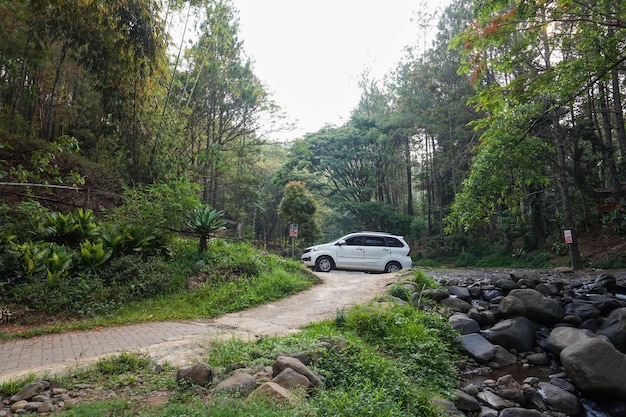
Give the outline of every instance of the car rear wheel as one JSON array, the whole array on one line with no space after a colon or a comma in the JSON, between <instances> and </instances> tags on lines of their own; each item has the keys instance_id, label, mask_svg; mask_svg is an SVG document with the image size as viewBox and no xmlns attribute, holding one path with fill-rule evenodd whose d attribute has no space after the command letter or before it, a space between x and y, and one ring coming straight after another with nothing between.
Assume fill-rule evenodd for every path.
<instances>
[{"instance_id":1,"label":"car rear wheel","mask_svg":"<svg viewBox=\"0 0 626 417\"><path fill-rule=\"evenodd\" d=\"M394 261L390 262L386 265L385 270L386 273L391 273L400 271L402 268L402 266L397 262Z\"/></svg>"},{"instance_id":2,"label":"car rear wheel","mask_svg":"<svg viewBox=\"0 0 626 417\"><path fill-rule=\"evenodd\" d=\"M316 260L315 266L315 270L317 271L324 272L328 272L332 270L334 266L333 259L327 256L322 256Z\"/></svg>"}]
</instances>

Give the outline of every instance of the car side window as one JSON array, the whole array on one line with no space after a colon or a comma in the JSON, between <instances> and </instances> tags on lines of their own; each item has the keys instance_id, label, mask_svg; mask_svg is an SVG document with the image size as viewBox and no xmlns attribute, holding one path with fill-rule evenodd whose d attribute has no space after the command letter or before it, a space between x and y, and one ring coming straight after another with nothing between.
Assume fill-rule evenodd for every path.
<instances>
[{"instance_id":1,"label":"car side window","mask_svg":"<svg viewBox=\"0 0 626 417\"><path fill-rule=\"evenodd\" d=\"M400 248L404 247L403 243L398 240L398 239L390 237L388 237L386 238L387 242L387 246L392 247L400 247Z\"/></svg>"},{"instance_id":2,"label":"car side window","mask_svg":"<svg viewBox=\"0 0 626 417\"><path fill-rule=\"evenodd\" d=\"M365 239L365 246L386 246L385 239L384 237L374 236L366 236Z\"/></svg>"},{"instance_id":3,"label":"car side window","mask_svg":"<svg viewBox=\"0 0 626 417\"><path fill-rule=\"evenodd\" d=\"M363 244L362 241L362 237L358 236L354 236L356 237L352 237L345 240L347 246L358 246Z\"/></svg>"}]
</instances>

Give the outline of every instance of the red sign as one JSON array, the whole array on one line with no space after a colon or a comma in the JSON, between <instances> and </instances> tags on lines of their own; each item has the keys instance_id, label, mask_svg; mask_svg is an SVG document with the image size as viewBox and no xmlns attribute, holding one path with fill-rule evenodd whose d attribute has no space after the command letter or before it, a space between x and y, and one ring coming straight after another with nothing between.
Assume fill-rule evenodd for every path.
<instances>
[{"instance_id":1,"label":"red sign","mask_svg":"<svg viewBox=\"0 0 626 417\"><path fill-rule=\"evenodd\" d=\"M289 228L289 237L297 237L298 235L298 225L296 224L291 224Z\"/></svg>"}]
</instances>

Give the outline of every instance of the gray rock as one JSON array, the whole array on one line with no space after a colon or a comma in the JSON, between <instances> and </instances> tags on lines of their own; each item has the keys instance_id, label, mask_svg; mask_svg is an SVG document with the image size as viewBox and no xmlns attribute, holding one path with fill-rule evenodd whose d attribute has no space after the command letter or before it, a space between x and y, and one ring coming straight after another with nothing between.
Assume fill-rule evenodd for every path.
<instances>
[{"instance_id":1,"label":"gray rock","mask_svg":"<svg viewBox=\"0 0 626 417\"><path fill-rule=\"evenodd\" d=\"M570 383L562 378L558 377L551 377L550 379L550 383L573 394L577 392L575 386Z\"/></svg>"},{"instance_id":2,"label":"gray rock","mask_svg":"<svg viewBox=\"0 0 626 417\"><path fill-rule=\"evenodd\" d=\"M455 399L454 403L457 409L463 411L473 412L480 411L481 407L480 403L471 395L461 390L456 389L455 392Z\"/></svg>"},{"instance_id":3,"label":"gray rock","mask_svg":"<svg viewBox=\"0 0 626 417\"><path fill-rule=\"evenodd\" d=\"M564 316L565 314L562 307L557 302L542 295L539 291L532 289L517 289L511 291L509 295L518 298L523 301L526 307L526 311L525 316L534 321L541 324L547 324L549 325L558 323Z\"/></svg>"},{"instance_id":4,"label":"gray rock","mask_svg":"<svg viewBox=\"0 0 626 417\"><path fill-rule=\"evenodd\" d=\"M497 390L497 395L504 399L511 401L515 403L525 403L525 397L520 384L514 379L512 375L508 374L498 378L496 386Z\"/></svg>"},{"instance_id":5,"label":"gray rock","mask_svg":"<svg viewBox=\"0 0 626 417\"><path fill-rule=\"evenodd\" d=\"M24 408L24 410L29 411L37 411L40 406L44 403L40 402L35 402L29 401Z\"/></svg>"},{"instance_id":6,"label":"gray rock","mask_svg":"<svg viewBox=\"0 0 626 417\"><path fill-rule=\"evenodd\" d=\"M494 283L495 287L502 290L506 293L514 289L518 289L521 287L516 282L511 279L499 279Z\"/></svg>"},{"instance_id":7,"label":"gray rock","mask_svg":"<svg viewBox=\"0 0 626 417\"><path fill-rule=\"evenodd\" d=\"M488 407L482 406L481 405L481 409L478 415L478 417L498 417L498 411Z\"/></svg>"},{"instance_id":8,"label":"gray rock","mask_svg":"<svg viewBox=\"0 0 626 417\"><path fill-rule=\"evenodd\" d=\"M18 393L14 395L10 398L10 402L13 403L23 400L28 400L39 394L50 387L50 383L43 381L36 381L25 385Z\"/></svg>"},{"instance_id":9,"label":"gray rock","mask_svg":"<svg viewBox=\"0 0 626 417\"><path fill-rule=\"evenodd\" d=\"M248 396L247 400L260 400L271 401L283 404L288 404L293 407L298 406L300 402L297 397L288 390L277 384L272 382L265 382L255 390Z\"/></svg>"},{"instance_id":10,"label":"gray rock","mask_svg":"<svg viewBox=\"0 0 626 417\"><path fill-rule=\"evenodd\" d=\"M572 314L580 317L582 321L600 316L601 312L591 304L579 302L574 302L566 305L564 310L566 314Z\"/></svg>"},{"instance_id":11,"label":"gray rock","mask_svg":"<svg viewBox=\"0 0 626 417\"><path fill-rule=\"evenodd\" d=\"M453 314L448 320L449 323L462 334L477 333L480 329L479 323L464 314Z\"/></svg>"},{"instance_id":12,"label":"gray rock","mask_svg":"<svg viewBox=\"0 0 626 417\"><path fill-rule=\"evenodd\" d=\"M432 290L428 289L423 292L423 295L430 299L431 299L437 302L440 302L445 299L449 297L450 294L446 291L442 289L434 289Z\"/></svg>"},{"instance_id":13,"label":"gray rock","mask_svg":"<svg viewBox=\"0 0 626 417\"><path fill-rule=\"evenodd\" d=\"M486 337L491 343L499 345L509 349L514 349L518 352L525 352L531 350L535 339L535 330L533 324L526 317L516 317L504 320L498 323L486 332Z\"/></svg>"},{"instance_id":14,"label":"gray rock","mask_svg":"<svg viewBox=\"0 0 626 417\"><path fill-rule=\"evenodd\" d=\"M474 359L479 362L487 362L492 359L495 353L495 346L482 336L476 333L471 333L473 334L462 335L457 338L464 350Z\"/></svg>"},{"instance_id":15,"label":"gray rock","mask_svg":"<svg viewBox=\"0 0 626 417\"><path fill-rule=\"evenodd\" d=\"M547 407L544 402L543 397L535 387L531 386L524 386L523 391L526 401L526 407L541 411L546 411ZM537 387L540 382L537 382Z\"/></svg>"},{"instance_id":16,"label":"gray rock","mask_svg":"<svg viewBox=\"0 0 626 417\"><path fill-rule=\"evenodd\" d=\"M441 304L447 307L452 311L455 312L467 313L470 309L472 307L470 303L459 298L455 297L448 297L448 298L441 300Z\"/></svg>"},{"instance_id":17,"label":"gray rock","mask_svg":"<svg viewBox=\"0 0 626 417\"><path fill-rule=\"evenodd\" d=\"M286 368L270 381L278 384L284 388L288 389L288 390L299 387L302 388L308 388L311 384L308 378L300 374L294 370L290 368Z\"/></svg>"},{"instance_id":18,"label":"gray rock","mask_svg":"<svg viewBox=\"0 0 626 417\"><path fill-rule=\"evenodd\" d=\"M539 411L530 409L526 409L515 407L513 408L509 408L505 409L500 412L499 417L546 417Z\"/></svg>"},{"instance_id":19,"label":"gray rock","mask_svg":"<svg viewBox=\"0 0 626 417\"><path fill-rule=\"evenodd\" d=\"M626 308L620 308L611 312L600 328L597 333L601 335L607 336L616 349L626 354Z\"/></svg>"},{"instance_id":20,"label":"gray rock","mask_svg":"<svg viewBox=\"0 0 626 417\"><path fill-rule=\"evenodd\" d=\"M310 382L313 387L317 388L321 388L323 384L320 378L316 375L308 368L301 362L297 359L291 357L285 356L279 356L274 362L272 366L274 375L280 374L284 369L289 368L293 369L296 372L306 377Z\"/></svg>"},{"instance_id":21,"label":"gray rock","mask_svg":"<svg viewBox=\"0 0 626 417\"><path fill-rule=\"evenodd\" d=\"M561 362L570 380L582 392L590 395L599 394L621 398L626 398L626 356L615 348L611 343L602 338L587 338L579 341L563 349L560 354Z\"/></svg>"},{"instance_id":22,"label":"gray rock","mask_svg":"<svg viewBox=\"0 0 626 417\"><path fill-rule=\"evenodd\" d=\"M55 407L51 400L47 399L48 400L43 401L36 411L41 414L42 413L51 413L55 411Z\"/></svg>"},{"instance_id":23,"label":"gray rock","mask_svg":"<svg viewBox=\"0 0 626 417\"><path fill-rule=\"evenodd\" d=\"M498 410L502 410L506 408L512 407L515 405L509 401L502 398L496 394L490 391L485 390L476 395L478 399L489 407Z\"/></svg>"},{"instance_id":24,"label":"gray rock","mask_svg":"<svg viewBox=\"0 0 626 417\"><path fill-rule=\"evenodd\" d=\"M237 373L220 382L214 389L214 394L218 395L222 394L237 395L245 398L253 391L257 388L256 380L252 375L245 373Z\"/></svg>"},{"instance_id":25,"label":"gray rock","mask_svg":"<svg viewBox=\"0 0 626 417\"><path fill-rule=\"evenodd\" d=\"M449 294L465 301L470 301L471 297L469 291L467 287L457 286L449 286L448 289Z\"/></svg>"},{"instance_id":26,"label":"gray rock","mask_svg":"<svg viewBox=\"0 0 626 417\"><path fill-rule=\"evenodd\" d=\"M449 401L445 400L441 398L432 398L430 401L431 405L439 411L441 415L444 415L448 417L465 417L465 414L456 408L455 404Z\"/></svg>"},{"instance_id":27,"label":"gray rock","mask_svg":"<svg viewBox=\"0 0 626 417\"><path fill-rule=\"evenodd\" d=\"M582 409L577 397L573 394L548 382L539 382L539 391L542 395L545 403L549 409L555 411L563 413L569 416L577 416L581 414Z\"/></svg>"},{"instance_id":28,"label":"gray rock","mask_svg":"<svg viewBox=\"0 0 626 417\"><path fill-rule=\"evenodd\" d=\"M540 352L538 353L534 353L526 356L526 360L532 365L537 366L545 366L549 364L550 363L550 359L546 353L544 352Z\"/></svg>"},{"instance_id":29,"label":"gray rock","mask_svg":"<svg viewBox=\"0 0 626 417\"><path fill-rule=\"evenodd\" d=\"M545 343L545 349L558 356L563 349L581 340L590 338L594 336L591 331L583 329L577 329L569 327L556 327L551 332Z\"/></svg>"},{"instance_id":30,"label":"gray rock","mask_svg":"<svg viewBox=\"0 0 626 417\"><path fill-rule=\"evenodd\" d=\"M519 272L515 271L517 272L512 272L508 275L516 282L518 282L523 279L532 282L536 285L540 283L540 278L538 273L534 272Z\"/></svg>"},{"instance_id":31,"label":"gray rock","mask_svg":"<svg viewBox=\"0 0 626 417\"><path fill-rule=\"evenodd\" d=\"M467 314L468 317L474 320L482 327L493 326L497 321L496 314L492 311L483 309L471 308Z\"/></svg>"},{"instance_id":32,"label":"gray rock","mask_svg":"<svg viewBox=\"0 0 626 417\"><path fill-rule=\"evenodd\" d=\"M177 372L176 376L176 380L179 381L183 379L190 381L197 385L201 386L205 386L209 385L212 381L213 375L212 368L208 364L199 362L191 366L180 368Z\"/></svg>"},{"instance_id":33,"label":"gray rock","mask_svg":"<svg viewBox=\"0 0 626 417\"><path fill-rule=\"evenodd\" d=\"M495 344L495 349L494 356L491 358L490 363L494 363L500 368L507 367L512 365L516 363L518 359L516 355L513 354L507 350L503 347Z\"/></svg>"},{"instance_id":34,"label":"gray rock","mask_svg":"<svg viewBox=\"0 0 626 417\"><path fill-rule=\"evenodd\" d=\"M526 307L523 301L516 297L511 296L507 296L502 299L498 306L498 312L506 317L517 316L524 316L526 312Z\"/></svg>"}]
</instances>

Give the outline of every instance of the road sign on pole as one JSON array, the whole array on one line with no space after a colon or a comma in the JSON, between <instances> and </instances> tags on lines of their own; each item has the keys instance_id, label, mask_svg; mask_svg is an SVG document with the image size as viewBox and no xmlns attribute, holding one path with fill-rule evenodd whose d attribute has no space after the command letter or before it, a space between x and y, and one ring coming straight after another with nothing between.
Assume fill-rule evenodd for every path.
<instances>
[{"instance_id":1,"label":"road sign on pole","mask_svg":"<svg viewBox=\"0 0 626 417\"><path fill-rule=\"evenodd\" d=\"M291 224L289 228L289 237L294 237L294 238L298 236L298 224Z\"/></svg>"}]
</instances>

